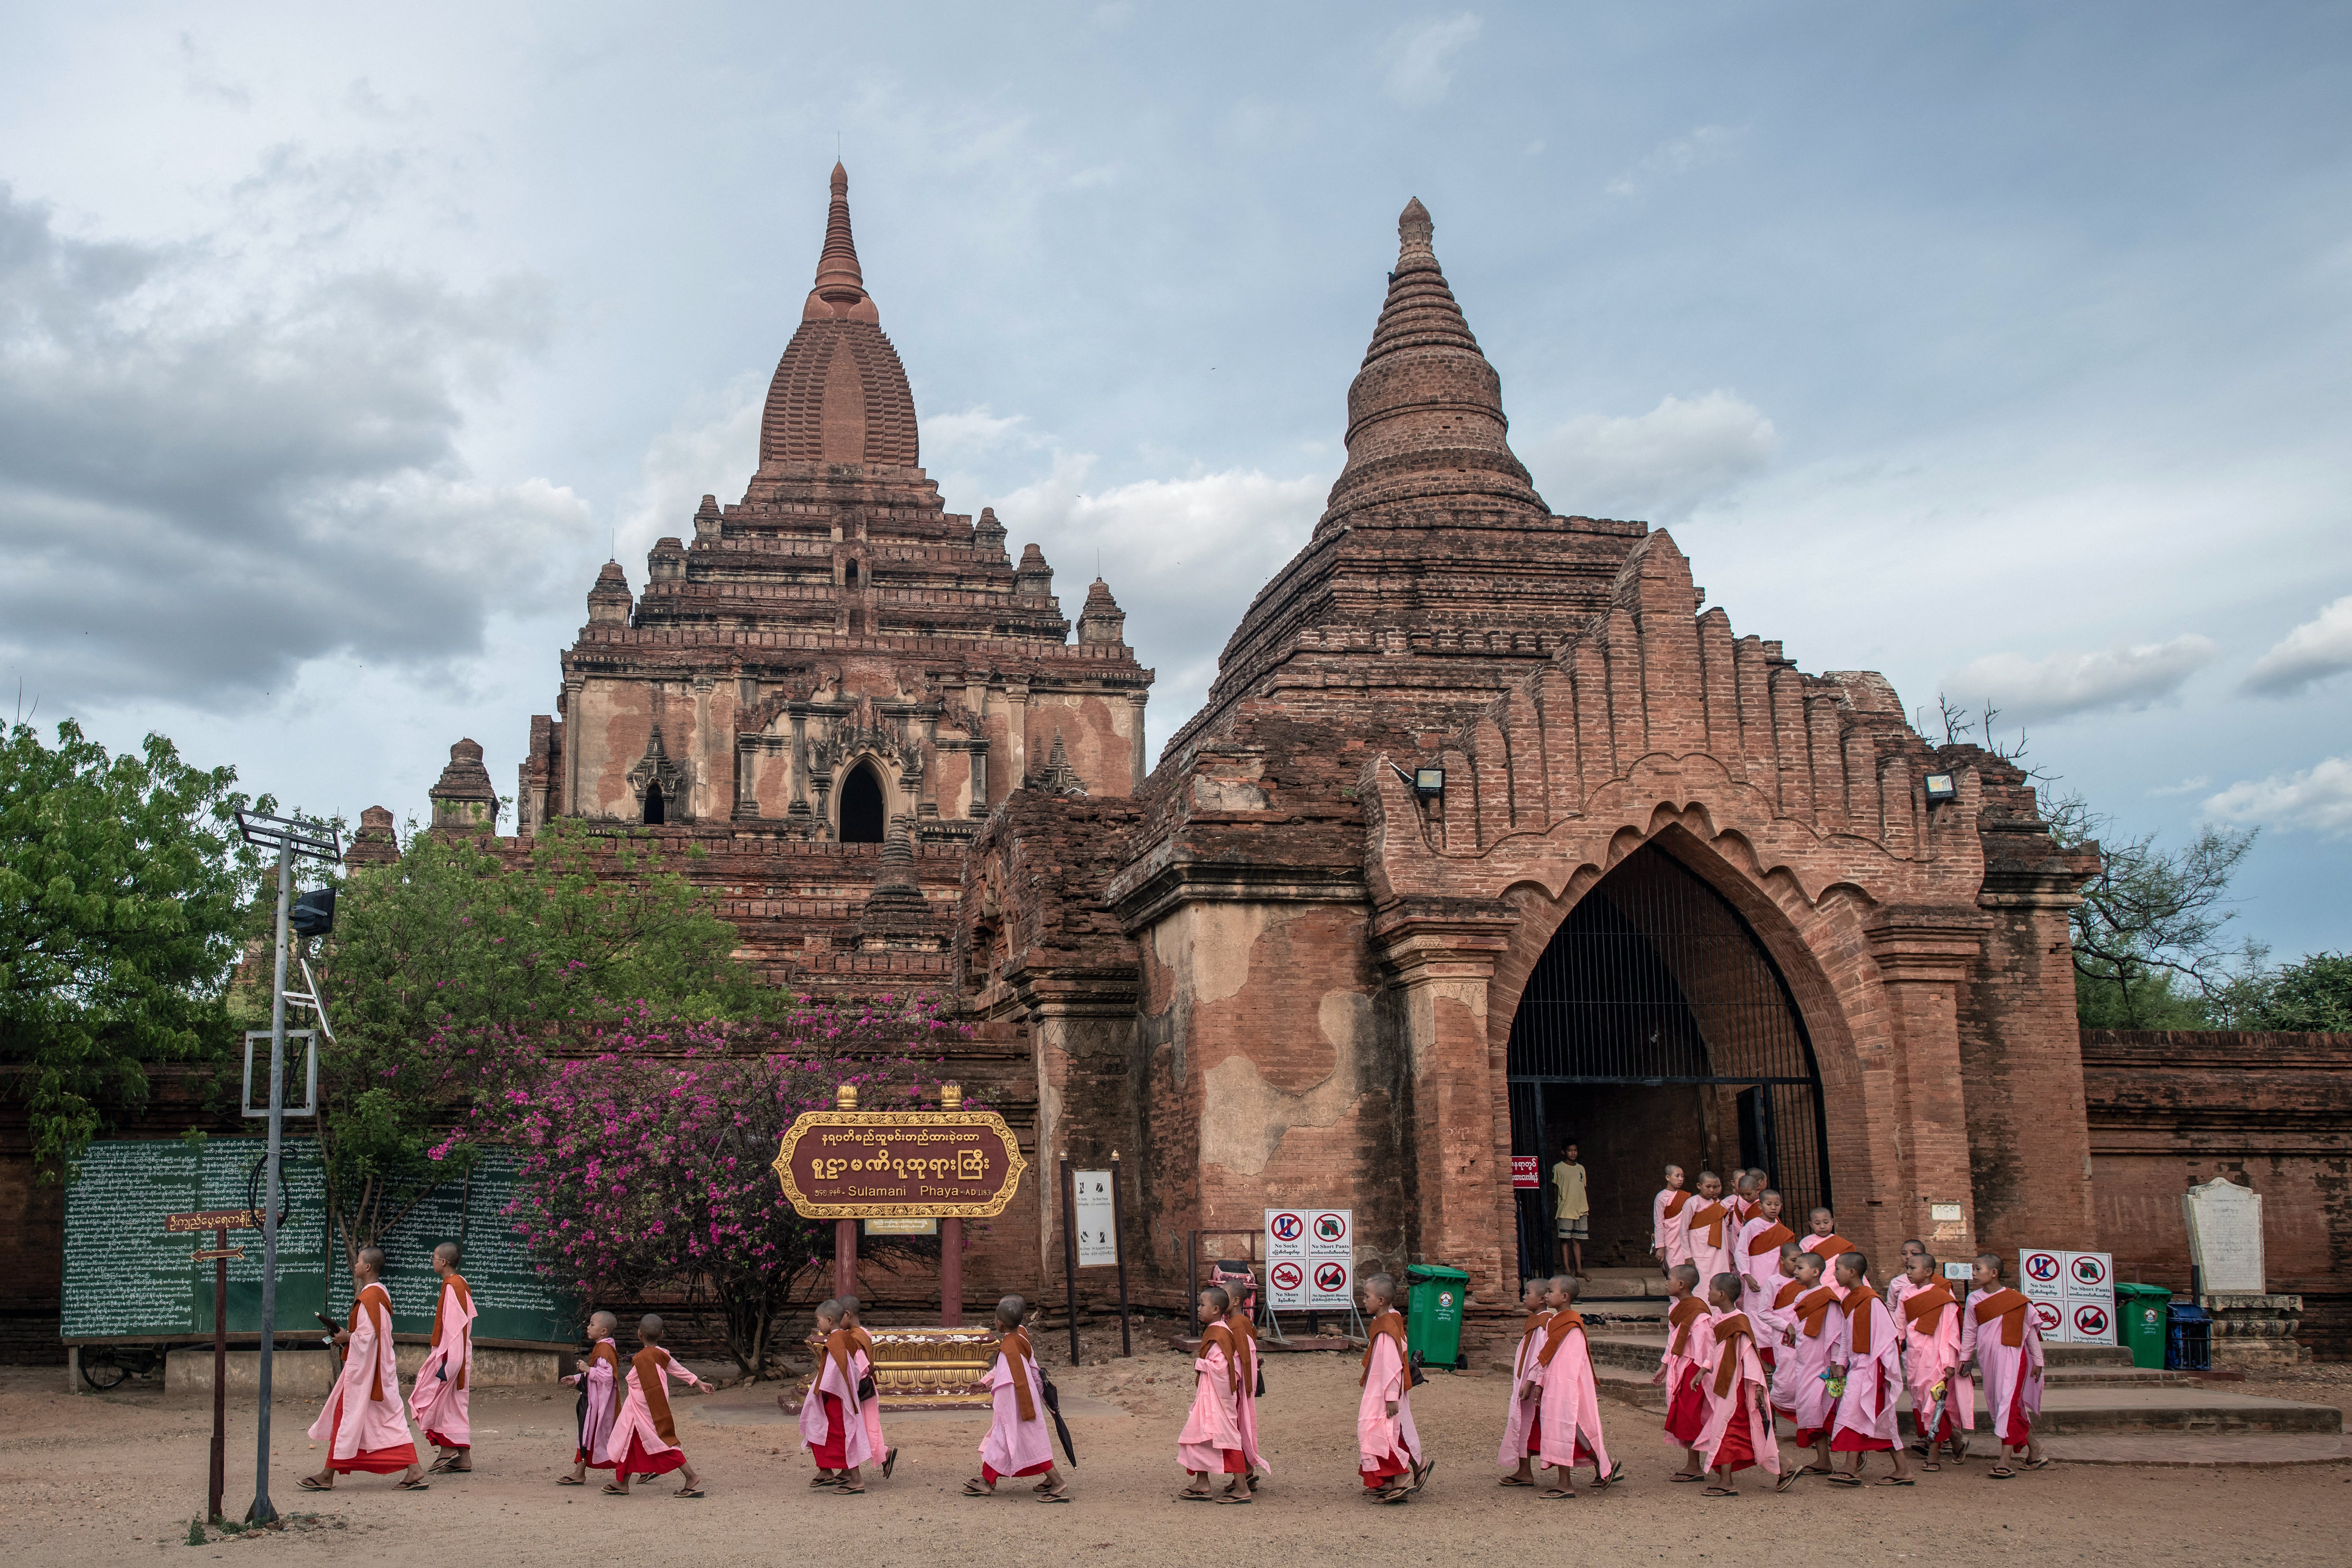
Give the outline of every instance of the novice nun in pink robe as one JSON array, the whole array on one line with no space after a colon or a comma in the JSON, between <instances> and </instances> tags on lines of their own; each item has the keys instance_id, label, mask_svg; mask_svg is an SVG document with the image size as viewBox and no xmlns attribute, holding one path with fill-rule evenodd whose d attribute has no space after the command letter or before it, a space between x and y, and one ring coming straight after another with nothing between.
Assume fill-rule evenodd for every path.
<instances>
[{"instance_id":1,"label":"novice nun in pink robe","mask_svg":"<svg viewBox=\"0 0 2352 1568\"><path fill-rule=\"evenodd\" d=\"M1256 1400L1258 1371L1256 1337L1245 1310L1236 1303L1225 1318L1225 1326L1232 1331L1237 1373L1236 1406L1242 1452L1246 1465L1245 1482L1254 1492L1258 1478L1271 1475L1259 1449Z\"/></svg>"},{"instance_id":2,"label":"novice nun in pink robe","mask_svg":"<svg viewBox=\"0 0 2352 1568\"><path fill-rule=\"evenodd\" d=\"M1360 1474L1367 1489L1386 1490L1393 1497L1402 1497L1412 1487L1391 1487L1396 1477L1424 1475L1422 1450L1410 1406L1411 1382L1403 1320L1391 1309L1379 1313L1369 1326L1369 1341L1363 1355L1357 1429L1360 1452ZM1391 1401L1397 1406L1393 1417L1386 1410Z\"/></svg>"},{"instance_id":3,"label":"novice nun in pink robe","mask_svg":"<svg viewBox=\"0 0 2352 1568\"><path fill-rule=\"evenodd\" d=\"M1933 1460L1936 1441L1953 1443L1957 1454L1960 1435L1973 1428L1973 1384L1956 1370L1965 1360L1961 1348L1960 1308L1943 1281L1938 1279L1907 1292L1895 1314L1901 1324L1905 1378L1911 1392L1915 1426L1930 1446L1929 1458ZM1935 1384L1946 1384L1943 1413L1933 1432L1927 1431L1928 1417L1936 1404Z\"/></svg>"},{"instance_id":4,"label":"novice nun in pink robe","mask_svg":"<svg viewBox=\"0 0 2352 1568\"><path fill-rule=\"evenodd\" d=\"M409 1406L429 1442L445 1450L458 1450L436 1461L435 1470L467 1468L465 1451L470 1448L469 1385L474 1355L469 1328L477 1315L466 1281L452 1269L443 1275L431 1331L431 1347L417 1373Z\"/></svg>"},{"instance_id":5,"label":"novice nun in pink robe","mask_svg":"<svg viewBox=\"0 0 2352 1568\"><path fill-rule=\"evenodd\" d=\"M1780 1247L1795 1239L1794 1234L1775 1219L1759 1213L1742 1226L1735 1248L1738 1271L1744 1279L1740 1309L1753 1320L1770 1310L1786 1279L1780 1268ZM1765 1352L1765 1365L1771 1365L1770 1342L1759 1323L1758 1349ZM1756 1283L1751 1290L1745 1282L1751 1279Z\"/></svg>"},{"instance_id":6,"label":"novice nun in pink robe","mask_svg":"<svg viewBox=\"0 0 2352 1568\"><path fill-rule=\"evenodd\" d=\"M1677 1187L1669 1187L1657 1194L1654 1201L1654 1250L1663 1250L1667 1267L1691 1261L1688 1230L1689 1216L1696 1200L1695 1194Z\"/></svg>"},{"instance_id":7,"label":"novice nun in pink robe","mask_svg":"<svg viewBox=\"0 0 2352 1568\"><path fill-rule=\"evenodd\" d=\"M1179 1496L1186 1501L1210 1498L1206 1476L1219 1474L1244 1477L1248 1468L1243 1450L1238 1409L1239 1359L1232 1330L1221 1321L1209 1323L1202 1334L1195 1363L1195 1396L1178 1438L1179 1462L1194 1479ZM1226 1495L1236 1503L1249 1501L1246 1489Z\"/></svg>"},{"instance_id":8,"label":"novice nun in pink robe","mask_svg":"<svg viewBox=\"0 0 2352 1568\"><path fill-rule=\"evenodd\" d=\"M339 1475L354 1471L386 1474L408 1470L418 1462L400 1394L390 1321L391 1302L383 1284L371 1280L361 1289L353 1303L345 1358L337 1384L319 1418L308 1429L311 1439L331 1444L328 1469ZM323 1489L304 1478L305 1489ZM420 1489L422 1482L403 1482L413 1489Z\"/></svg>"},{"instance_id":9,"label":"novice nun in pink robe","mask_svg":"<svg viewBox=\"0 0 2352 1568\"><path fill-rule=\"evenodd\" d=\"M1541 1384L1538 1466L1570 1470L1577 1463L1590 1463L1595 1467L1595 1487L1605 1487L1617 1479L1621 1467L1612 1463L1605 1447L1584 1320L1570 1305L1555 1313L1546 1329L1543 1346L1537 1358ZM1574 1495L1565 1485L1547 1490L1544 1497Z\"/></svg>"},{"instance_id":10,"label":"novice nun in pink robe","mask_svg":"<svg viewBox=\"0 0 2352 1568\"><path fill-rule=\"evenodd\" d=\"M614 1468L617 1459L610 1442L620 1403L619 1374L620 1360L614 1340L608 1334L598 1338L592 1348L583 1371L575 1375L582 1393L577 1414L578 1432L575 1448L575 1467L583 1472L589 1468Z\"/></svg>"},{"instance_id":11,"label":"novice nun in pink robe","mask_svg":"<svg viewBox=\"0 0 2352 1568\"><path fill-rule=\"evenodd\" d=\"M1707 1470L1725 1469L1727 1478L1738 1470L1759 1466L1777 1476L1781 1468L1769 1407L1766 1400L1764 1370L1758 1353L1753 1328L1745 1313L1733 1312L1713 1319L1708 1333L1709 1373L1706 1385L1706 1422L1696 1446Z\"/></svg>"},{"instance_id":12,"label":"novice nun in pink robe","mask_svg":"<svg viewBox=\"0 0 2352 1568\"><path fill-rule=\"evenodd\" d=\"M1506 1428L1496 1458L1497 1465L1516 1471L1537 1449L1536 1439L1541 1392L1537 1359L1551 1313L1540 1308L1528 1315L1515 1356L1507 1398Z\"/></svg>"},{"instance_id":13,"label":"novice nun in pink robe","mask_svg":"<svg viewBox=\"0 0 2352 1568\"><path fill-rule=\"evenodd\" d=\"M859 1353L854 1332L837 1328L829 1333L821 1351L816 1377L799 1414L799 1430L821 1471L843 1472L861 1467L874 1458L870 1428L864 1416L857 1393Z\"/></svg>"},{"instance_id":14,"label":"novice nun in pink robe","mask_svg":"<svg viewBox=\"0 0 2352 1568\"><path fill-rule=\"evenodd\" d=\"M657 1343L646 1342L632 1359L625 1378L625 1394L608 1443L616 1457L614 1488L625 1487L628 1477L661 1474L686 1467L686 1454L677 1442L667 1391L667 1380L672 1372L694 1387L709 1386ZM690 1479L686 1483L688 1493L698 1495L698 1489ZM652 1331L641 1328L640 1337Z\"/></svg>"},{"instance_id":15,"label":"novice nun in pink robe","mask_svg":"<svg viewBox=\"0 0 2352 1568\"><path fill-rule=\"evenodd\" d=\"M1823 1376L1845 1338L1844 1316L1833 1288L1824 1285L1800 1296L1790 1310L1796 1321L1795 1344L1782 1361L1796 1443L1811 1447L1830 1430L1834 1406Z\"/></svg>"},{"instance_id":16,"label":"novice nun in pink robe","mask_svg":"<svg viewBox=\"0 0 2352 1568\"><path fill-rule=\"evenodd\" d=\"M1899 1444L1898 1414L1902 1385L1898 1334L1883 1301L1866 1285L1852 1285L1842 1307L1846 1327L1838 1357L1846 1367L1844 1392L1836 1404L1831 1447L1832 1451L1856 1453L1892 1450Z\"/></svg>"},{"instance_id":17,"label":"novice nun in pink robe","mask_svg":"<svg viewBox=\"0 0 2352 1568\"><path fill-rule=\"evenodd\" d=\"M2021 1292L2004 1287L1971 1291L1965 1310L1959 1351L1962 1363L1974 1362L1985 1392L1990 1427L2003 1446L2015 1448L2029 1445L2031 1422L2039 1415L2043 1389L2044 1354L2039 1329L2033 1320L2032 1303Z\"/></svg>"},{"instance_id":18,"label":"novice nun in pink robe","mask_svg":"<svg viewBox=\"0 0 2352 1568\"><path fill-rule=\"evenodd\" d=\"M1054 1470L1053 1437L1041 1380L1027 1335L1020 1328L1007 1328L999 1342L997 1358L982 1384L992 1390L992 1425L979 1449L982 1459L981 1491L992 1490L1000 1477L1045 1476ZM1045 1491L1040 1497L1059 1500L1055 1494ZM965 1491L974 1491L969 1481Z\"/></svg>"}]
</instances>

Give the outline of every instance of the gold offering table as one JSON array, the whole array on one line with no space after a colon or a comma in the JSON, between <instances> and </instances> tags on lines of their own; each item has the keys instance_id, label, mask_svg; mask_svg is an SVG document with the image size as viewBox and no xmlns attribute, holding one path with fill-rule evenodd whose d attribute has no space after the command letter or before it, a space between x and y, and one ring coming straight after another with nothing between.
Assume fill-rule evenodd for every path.
<instances>
[{"instance_id":1,"label":"gold offering table","mask_svg":"<svg viewBox=\"0 0 2352 1568\"><path fill-rule=\"evenodd\" d=\"M878 1400L884 1412L949 1408L990 1408L992 1392L979 1384L994 1360L998 1335L989 1329L934 1327L869 1327L866 1330L874 1342L871 1354ZM805 1342L812 1359L823 1356L822 1340L813 1336ZM799 1384L800 1400L804 1403L814 1383L814 1371Z\"/></svg>"}]
</instances>

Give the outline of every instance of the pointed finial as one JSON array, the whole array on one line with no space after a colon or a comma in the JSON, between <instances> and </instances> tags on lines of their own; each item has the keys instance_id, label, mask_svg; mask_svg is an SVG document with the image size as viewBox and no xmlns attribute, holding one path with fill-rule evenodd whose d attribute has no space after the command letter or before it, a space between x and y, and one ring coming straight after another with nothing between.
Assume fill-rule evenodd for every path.
<instances>
[{"instance_id":1,"label":"pointed finial","mask_svg":"<svg viewBox=\"0 0 2352 1568\"><path fill-rule=\"evenodd\" d=\"M1417 255L1433 257L1433 222L1427 209L1417 197L1412 197L1403 209L1399 219L1400 259Z\"/></svg>"},{"instance_id":2,"label":"pointed finial","mask_svg":"<svg viewBox=\"0 0 2352 1568\"><path fill-rule=\"evenodd\" d=\"M836 162L830 177L830 195L825 237L812 291L803 319L832 317L879 321L863 282L862 270L856 252L847 198L847 176L845 165Z\"/></svg>"}]
</instances>

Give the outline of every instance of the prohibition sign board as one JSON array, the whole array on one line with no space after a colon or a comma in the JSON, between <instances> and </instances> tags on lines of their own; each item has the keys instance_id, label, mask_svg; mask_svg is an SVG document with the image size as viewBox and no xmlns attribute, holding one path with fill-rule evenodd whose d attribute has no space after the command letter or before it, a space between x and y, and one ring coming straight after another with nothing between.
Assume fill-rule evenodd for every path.
<instances>
[{"instance_id":1,"label":"prohibition sign board","mask_svg":"<svg viewBox=\"0 0 2352 1568\"><path fill-rule=\"evenodd\" d=\"M1316 1261L1310 1283L1309 1306L1317 1308L1344 1306L1352 1302L1352 1264L1340 1258L1325 1258Z\"/></svg>"},{"instance_id":2,"label":"prohibition sign board","mask_svg":"<svg viewBox=\"0 0 2352 1568\"><path fill-rule=\"evenodd\" d=\"M1276 1291L1282 1293L1297 1294L1304 1284L1304 1272L1301 1265L1286 1260L1273 1265L1269 1274L1270 1281Z\"/></svg>"},{"instance_id":3,"label":"prohibition sign board","mask_svg":"<svg viewBox=\"0 0 2352 1568\"><path fill-rule=\"evenodd\" d=\"M1345 1246L1350 1226L1351 1211L1327 1210L1316 1213L1313 1222L1313 1249L1318 1252L1339 1249Z\"/></svg>"},{"instance_id":4,"label":"prohibition sign board","mask_svg":"<svg viewBox=\"0 0 2352 1568\"><path fill-rule=\"evenodd\" d=\"M2078 1342L2105 1341L2111 1339L2113 1327L2111 1316L2103 1305L2096 1303L2084 1303L2074 1307L2072 1317L2072 1328Z\"/></svg>"},{"instance_id":5,"label":"prohibition sign board","mask_svg":"<svg viewBox=\"0 0 2352 1568\"><path fill-rule=\"evenodd\" d=\"M2060 1298L2064 1290L2064 1260L2059 1252L2041 1249L2029 1249L2021 1252L2019 1263L2021 1289L2023 1293L2032 1298L2053 1300Z\"/></svg>"},{"instance_id":6,"label":"prohibition sign board","mask_svg":"<svg viewBox=\"0 0 2352 1568\"><path fill-rule=\"evenodd\" d=\"M2072 1289L2097 1292L2106 1289L2109 1284L2107 1255L2095 1253L2077 1253L2071 1255L2069 1268Z\"/></svg>"},{"instance_id":7,"label":"prohibition sign board","mask_svg":"<svg viewBox=\"0 0 2352 1568\"><path fill-rule=\"evenodd\" d=\"M2035 1300L2030 1305L2037 1330L2046 1337L2056 1334L2063 1325L2064 1315L2057 1304L2048 1301Z\"/></svg>"}]
</instances>

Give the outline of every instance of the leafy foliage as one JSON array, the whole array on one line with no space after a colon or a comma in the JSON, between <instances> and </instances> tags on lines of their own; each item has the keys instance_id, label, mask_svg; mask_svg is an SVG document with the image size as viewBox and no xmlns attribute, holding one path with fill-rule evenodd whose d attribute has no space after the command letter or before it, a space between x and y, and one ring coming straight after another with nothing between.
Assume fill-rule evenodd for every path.
<instances>
[{"instance_id":1,"label":"leafy foliage","mask_svg":"<svg viewBox=\"0 0 2352 1568\"><path fill-rule=\"evenodd\" d=\"M2248 975L2223 995L2221 1014L2229 1026L2244 1029L2326 1032L2352 1032L2352 953L2322 952L2306 955L2302 961Z\"/></svg>"},{"instance_id":2,"label":"leafy foliage","mask_svg":"<svg viewBox=\"0 0 2352 1568\"><path fill-rule=\"evenodd\" d=\"M670 1287L719 1306L730 1349L748 1375L765 1364L768 1330L797 1274L832 1255L828 1223L805 1220L782 1201L771 1163L784 1132L802 1111L829 1108L838 1083L856 1084L867 1107L910 1106L936 1083L937 1048L970 1030L944 1020L930 998L883 996L866 1005L803 1003L779 1025L729 1027L663 1022L648 1008L583 1031L493 1026L443 1033L430 1047L445 1083L477 1087L472 1117L431 1152L436 1161L461 1157L478 1141L510 1144L522 1155L522 1192L509 1211L537 1256L591 1300L638 1297Z\"/></svg>"},{"instance_id":3,"label":"leafy foliage","mask_svg":"<svg viewBox=\"0 0 2352 1568\"><path fill-rule=\"evenodd\" d=\"M2118 838L2112 817L2095 811L2078 795L2066 795L2045 804L2053 836L2064 846L2098 840L2104 863L2071 917L2080 1020L2085 1026L2136 1029L2199 1026L2237 982L2260 966L2264 950L2252 942L2233 945L2225 940L2226 927L2236 918L2228 895L2231 879L2255 841L2258 830L2231 831L2206 826L2188 847L2176 850L2158 849L2154 834Z\"/></svg>"},{"instance_id":4,"label":"leafy foliage","mask_svg":"<svg viewBox=\"0 0 2352 1568\"><path fill-rule=\"evenodd\" d=\"M238 837L233 815L248 801L232 791L234 769L191 767L163 736L149 734L140 752L111 756L67 721L51 749L28 723L12 724L0 749L0 1060L12 1067L27 1106L36 1158L55 1172L69 1168L114 1110L145 1100L148 1063L219 1059L231 1036L225 994L262 868L257 855Z\"/></svg>"},{"instance_id":5,"label":"leafy foliage","mask_svg":"<svg viewBox=\"0 0 2352 1568\"><path fill-rule=\"evenodd\" d=\"M322 1058L320 1131L334 1219L352 1247L375 1240L438 1183L457 1172L426 1152L464 1111L468 1085L450 1077L437 1041L478 1028L528 1032L619 1021L621 997L667 1016L735 1021L756 1016L763 996L755 976L733 957L737 933L712 911L710 896L671 869L640 837L593 835L580 825L558 820L534 838L526 862L515 865L467 837L412 833L397 862L354 870L345 882L320 977L337 1038Z\"/></svg>"}]
</instances>

